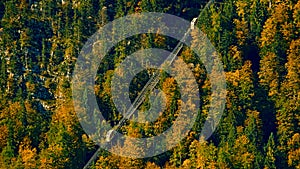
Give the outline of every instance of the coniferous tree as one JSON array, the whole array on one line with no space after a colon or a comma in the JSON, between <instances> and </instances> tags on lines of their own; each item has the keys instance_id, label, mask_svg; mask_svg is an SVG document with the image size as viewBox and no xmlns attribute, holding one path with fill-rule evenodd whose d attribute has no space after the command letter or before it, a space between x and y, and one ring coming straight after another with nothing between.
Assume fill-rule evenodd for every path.
<instances>
[{"instance_id":1,"label":"coniferous tree","mask_svg":"<svg viewBox=\"0 0 300 169\"><path fill-rule=\"evenodd\" d=\"M265 147L264 148L265 157L264 164L264 168L267 169L275 169L276 167L276 152L275 141L273 133L271 133L267 143Z\"/></svg>"}]
</instances>

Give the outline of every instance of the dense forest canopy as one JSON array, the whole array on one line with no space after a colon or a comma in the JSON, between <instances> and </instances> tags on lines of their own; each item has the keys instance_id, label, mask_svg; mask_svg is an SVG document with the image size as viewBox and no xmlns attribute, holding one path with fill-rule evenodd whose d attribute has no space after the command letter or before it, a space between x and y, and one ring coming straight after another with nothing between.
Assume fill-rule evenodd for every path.
<instances>
[{"instance_id":1,"label":"dense forest canopy","mask_svg":"<svg viewBox=\"0 0 300 169\"><path fill-rule=\"evenodd\" d=\"M198 19L197 26L205 33L217 50L224 66L227 88L226 107L218 128L208 140L199 140L199 132L207 116L211 92L210 80L202 63L188 47L184 47L178 56L190 65L198 84L201 104L199 114L191 131L176 147L158 156L142 159L125 158L101 149L98 160L91 167L96 168L187 168L300 168L300 35L300 0L216 0ZM83 130L75 113L71 90L72 74L79 52L89 37L108 22L129 14L144 12L162 12L175 15L190 21L199 14L207 2L207 0L80 0L0 0L0 142L0 168L82 168L98 148ZM162 35L158 34L140 34L122 41L109 52L99 67L94 92L97 97L99 108L105 112L104 117L115 126L122 117L113 105L110 90L112 77L117 66L128 55L140 49L157 48L172 50L177 42L173 39ZM170 74L163 73L157 87L163 90L166 97L167 106L156 121L149 126L129 121L121 128L121 132L132 137L149 137L165 131L177 116L180 105L180 95L176 81ZM154 70L150 69L137 74L130 85L130 98L132 102L149 78ZM149 109L148 99L138 108L144 110ZM131 141L125 141L122 146L131 145Z\"/></svg>"}]
</instances>

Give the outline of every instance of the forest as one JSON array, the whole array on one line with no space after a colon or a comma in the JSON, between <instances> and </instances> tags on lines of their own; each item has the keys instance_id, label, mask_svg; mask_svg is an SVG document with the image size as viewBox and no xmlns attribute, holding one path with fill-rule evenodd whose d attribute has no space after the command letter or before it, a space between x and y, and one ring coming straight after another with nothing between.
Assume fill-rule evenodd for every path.
<instances>
[{"instance_id":1,"label":"forest","mask_svg":"<svg viewBox=\"0 0 300 169\"><path fill-rule=\"evenodd\" d=\"M38 169L83 168L99 147L83 129L75 112L72 94L72 75L79 53L89 37L106 24L118 18L135 13L156 12L171 14L189 21L203 12L196 25L208 38L216 49L223 64L226 77L226 98L225 109L215 132L206 141L198 138L209 109L211 92L210 80L203 64L186 45L177 55L188 64L197 82L201 103L196 121L189 133L172 149L153 157L143 158L133 158L123 157L100 148L99 155L90 167L94 169L140 168L151 169L183 169L226 168L300 169L300 0L215 0L207 9L203 9L209 0L0 0L0 169ZM96 78L94 92L99 108L104 112L103 116L113 127L123 118L114 105L111 93L111 83L115 68L129 55L141 49L159 48L171 51L177 43L173 38L157 34L140 34L123 40L108 53L99 66ZM180 94L176 80L169 74L163 73L157 86L165 94L167 105L156 121L144 124L128 120L119 131L128 136L137 138L154 136L165 131L179 114ZM133 101L151 76L152 68L141 72L135 76L129 87L129 98ZM138 110L150 109L147 98ZM121 146L125 148L133 143L125 140Z\"/></svg>"}]
</instances>

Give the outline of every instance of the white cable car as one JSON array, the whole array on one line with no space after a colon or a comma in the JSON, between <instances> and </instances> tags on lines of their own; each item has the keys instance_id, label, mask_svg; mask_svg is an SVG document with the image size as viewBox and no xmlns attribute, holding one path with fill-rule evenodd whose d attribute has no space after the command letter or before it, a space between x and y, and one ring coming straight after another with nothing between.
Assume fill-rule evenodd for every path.
<instances>
[{"instance_id":1,"label":"white cable car","mask_svg":"<svg viewBox=\"0 0 300 169\"><path fill-rule=\"evenodd\" d=\"M106 142L110 142L111 141L114 134L115 130L112 129L108 131L106 135Z\"/></svg>"},{"instance_id":2,"label":"white cable car","mask_svg":"<svg viewBox=\"0 0 300 169\"><path fill-rule=\"evenodd\" d=\"M191 29L193 30L195 27L196 22L198 18L193 18L193 20L191 22Z\"/></svg>"}]
</instances>

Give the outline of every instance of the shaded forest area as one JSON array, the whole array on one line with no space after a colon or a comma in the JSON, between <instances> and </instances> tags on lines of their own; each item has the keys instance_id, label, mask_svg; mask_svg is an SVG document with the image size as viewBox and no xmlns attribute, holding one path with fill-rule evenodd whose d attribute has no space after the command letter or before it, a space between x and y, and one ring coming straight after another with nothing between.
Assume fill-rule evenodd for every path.
<instances>
[{"instance_id":1,"label":"shaded forest area","mask_svg":"<svg viewBox=\"0 0 300 169\"><path fill-rule=\"evenodd\" d=\"M197 122L187 136L173 149L155 157L143 159L134 159L117 156L103 150L93 168L145 168L149 169L168 168L257 168L271 169L276 168L300 168L300 36L300 0L218 0L204 12L197 25L209 38L218 51L226 72L227 88L226 108L217 130L208 141L199 140L199 132L208 112L210 96L210 83L203 65L186 46L180 53L180 57L190 65L199 85L201 105ZM97 148L82 129L75 113L71 90L72 74L78 54L86 40L102 26L115 19L129 14L143 12L164 12L190 20L197 16L207 1L195 0L149 0L0 0L0 7L0 165L2 169L15 168L82 168L87 162ZM122 118L113 106L110 91L110 82L116 65L122 61L127 55L139 49L155 47L171 50L176 43L171 39L158 34L143 34L124 40L113 49L99 67L99 73L96 79L95 93L98 99L100 108L105 109L105 118L115 124ZM153 126L146 126L129 122L122 128L129 136L136 137L155 135L165 130L178 113L178 90L173 76L165 75L158 85L164 91L168 101L167 108ZM131 85L130 96L133 101L142 85L149 79L149 73L145 71L138 75ZM139 109L147 109L147 102ZM125 141L124 146L131 143ZM131 45L127 45L129 40Z\"/></svg>"}]
</instances>

